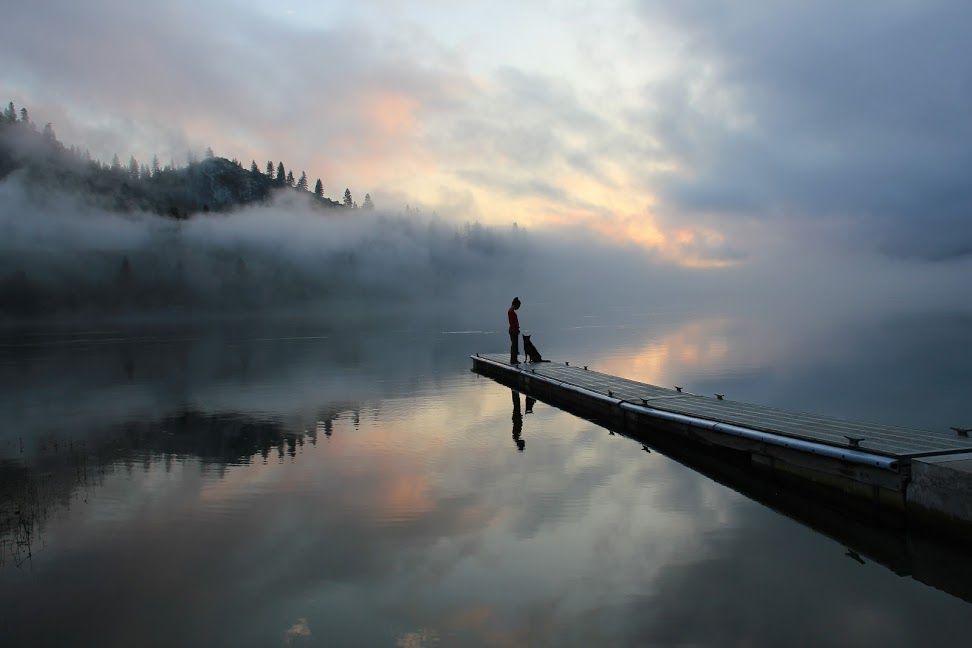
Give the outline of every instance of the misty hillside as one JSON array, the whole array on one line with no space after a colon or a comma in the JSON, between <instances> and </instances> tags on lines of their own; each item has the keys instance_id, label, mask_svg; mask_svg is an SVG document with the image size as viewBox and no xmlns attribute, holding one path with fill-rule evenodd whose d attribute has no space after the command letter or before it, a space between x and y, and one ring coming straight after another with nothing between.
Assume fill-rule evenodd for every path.
<instances>
[{"instance_id":1,"label":"misty hillside","mask_svg":"<svg viewBox=\"0 0 972 648\"><path fill-rule=\"evenodd\" d=\"M90 205L113 211L145 211L176 218L186 218L201 212L230 210L241 206L267 202L275 190L290 190L305 194L311 205L321 207L356 206L348 191L343 205L324 196L320 179L312 193L305 174L295 180L292 170L287 173L282 162L275 166L268 161L265 174L254 162L245 170L239 161L216 157L210 150L204 159L197 161L190 156L185 166L177 167L171 162L163 167L155 157L150 164L139 163L133 156L123 165L116 156L107 164L94 159L86 152L74 147L67 147L58 140L50 123L39 130L24 107L18 112L11 101L0 117L0 180L18 172L35 191L53 190L77 195ZM371 207L370 196L366 196L364 207Z\"/></svg>"},{"instance_id":2,"label":"misty hillside","mask_svg":"<svg viewBox=\"0 0 972 648\"><path fill-rule=\"evenodd\" d=\"M522 261L522 231L495 232L477 225L457 227L423 219L417 211L397 215L377 211L367 193L360 209L347 188L340 203L325 197L319 178L312 189L304 172L298 178L281 163L267 162L262 172L254 160L248 168L208 152L202 160L188 159L186 166L143 164L132 158L123 166L116 157L108 165L58 141L50 124L38 129L25 108L17 112L12 102L0 115L0 321L137 316L275 314L287 309L331 313L339 304L396 303L440 298L468 281L477 284L476 299L483 297L483 281L504 276L492 285L505 294Z\"/></svg>"}]
</instances>

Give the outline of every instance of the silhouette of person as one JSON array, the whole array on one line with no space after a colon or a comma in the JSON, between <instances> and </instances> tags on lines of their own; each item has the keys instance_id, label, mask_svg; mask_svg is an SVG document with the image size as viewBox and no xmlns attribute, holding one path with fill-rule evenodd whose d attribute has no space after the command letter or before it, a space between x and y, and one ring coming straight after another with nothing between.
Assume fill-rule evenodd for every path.
<instances>
[{"instance_id":1,"label":"silhouette of person","mask_svg":"<svg viewBox=\"0 0 972 648\"><path fill-rule=\"evenodd\" d=\"M511 343L511 355L510 364L518 364L520 328L516 312L519 308L521 303L518 297L515 297L512 302L508 310L509 332Z\"/></svg>"},{"instance_id":2,"label":"silhouette of person","mask_svg":"<svg viewBox=\"0 0 972 648\"><path fill-rule=\"evenodd\" d=\"M520 393L515 390L511 390L513 407L512 420L513 425L512 434L513 439L518 451L522 452L525 447L525 441L521 438L523 421L523 416L521 412L521 408Z\"/></svg>"}]
</instances>

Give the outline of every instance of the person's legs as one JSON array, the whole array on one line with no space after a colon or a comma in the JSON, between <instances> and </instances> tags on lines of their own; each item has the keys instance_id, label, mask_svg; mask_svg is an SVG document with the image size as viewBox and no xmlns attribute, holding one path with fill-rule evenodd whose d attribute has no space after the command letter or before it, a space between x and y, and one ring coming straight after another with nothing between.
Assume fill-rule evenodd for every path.
<instances>
[{"instance_id":1,"label":"person's legs","mask_svg":"<svg viewBox=\"0 0 972 648\"><path fill-rule=\"evenodd\" d=\"M519 333L517 332L510 331L511 347L511 358L510 360L511 364L518 363L519 347Z\"/></svg>"}]
</instances>

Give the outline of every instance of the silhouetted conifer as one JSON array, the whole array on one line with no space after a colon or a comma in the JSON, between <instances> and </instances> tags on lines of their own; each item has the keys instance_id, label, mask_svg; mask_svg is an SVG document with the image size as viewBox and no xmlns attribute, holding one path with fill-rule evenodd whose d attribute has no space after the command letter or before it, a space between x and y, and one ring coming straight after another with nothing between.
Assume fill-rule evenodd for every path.
<instances>
[{"instance_id":1,"label":"silhouetted conifer","mask_svg":"<svg viewBox=\"0 0 972 648\"><path fill-rule=\"evenodd\" d=\"M215 157L214 151L213 151L211 147L207 147L205 151L205 155L207 159L211 159Z\"/></svg>"},{"instance_id":2,"label":"silhouetted conifer","mask_svg":"<svg viewBox=\"0 0 972 648\"><path fill-rule=\"evenodd\" d=\"M21 131L19 124L26 123L34 135L23 134L25 141L44 142L50 147L33 148L29 158L12 160L15 166L33 166L43 171L30 181L72 186L98 197L106 197L120 209L146 209L180 219L191 218L196 211L223 211L237 206L267 199L269 183L255 176L263 174L254 159L250 162L248 175L244 165L236 157L232 161L235 168L222 158L216 163L199 163L191 149L186 155L188 166L176 165L173 160L163 168L157 155L153 155L150 164L141 164L132 154L124 165L117 154L112 155L109 164L92 158L90 152L72 145L68 147L58 141L52 123L44 123L43 130L32 123L26 109L19 109L10 101L4 108L0 103L0 131L13 122L12 130ZM290 186L303 191L309 191L309 178L304 170L296 181L292 169L289 173L283 163L267 161L267 172L274 187ZM322 180L318 177L313 189L315 196L325 205L336 204L324 197ZM358 206L347 188L343 204L352 209ZM206 147L206 157L215 157L211 147ZM365 199L365 206L371 207L369 194ZM2 157L5 151L0 149L0 162L7 163Z\"/></svg>"},{"instance_id":3,"label":"silhouetted conifer","mask_svg":"<svg viewBox=\"0 0 972 648\"><path fill-rule=\"evenodd\" d=\"M370 193L366 193L363 204L363 209L370 210L374 209L374 205L370 196Z\"/></svg>"}]
</instances>

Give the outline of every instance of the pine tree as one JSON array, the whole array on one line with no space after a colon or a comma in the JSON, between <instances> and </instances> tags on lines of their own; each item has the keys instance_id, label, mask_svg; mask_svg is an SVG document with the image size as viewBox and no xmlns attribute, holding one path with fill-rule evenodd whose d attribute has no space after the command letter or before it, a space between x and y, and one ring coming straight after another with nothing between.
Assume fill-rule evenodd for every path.
<instances>
[{"instance_id":1,"label":"pine tree","mask_svg":"<svg viewBox=\"0 0 972 648\"><path fill-rule=\"evenodd\" d=\"M151 166L152 176L155 177L159 175L160 171L160 163L157 155L153 155Z\"/></svg>"},{"instance_id":2,"label":"pine tree","mask_svg":"<svg viewBox=\"0 0 972 648\"><path fill-rule=\"evenodd\" d=\"M136 158L132 155L130 158L128 165L128 170L129 176L134 179L138 179L139 166Z\"/></svg>"},{"instance_id":3,"label":"pine tree","mask_svg":"<svg viewBox=\"0 0 972 648\"><path fill-rule=\"evenodd\" d=\"M348 208L352 208L354 204L353 198L349 188L346 188L345 193L344 191L343 205Z\"/></svg>"},{"instance_id":4,"label":"pine tree","mask_svg":"<svg viewBox=\"0 0 972 648\"><path fill-rule=\"evenodd\" d=\"M205 155L207 159L211 159L215 157L214 151L213 151L211 147L207 147L205 151Z\"/></svg>"},{"instance_id":5,"label":"pine tree","mask_svg":"<svg viewBox=\"0 0 972 648\"><path fill-rule=\"evenodd\" d=\"M369 193L366 193L363 204L363 209L368 210L374 210L374 205L371 198Z\"/></svg>"},{"instance_id":6,"label":"pine tree","mask_svg":"<svg viewBox=\"0 0 972 648\"><path fill-rule=\"evenodd\" d=\"M293 188L295 185L295 179L293 175L292 171L288 171L286 177L286 183L289 187Z\"/></svg>"},{"instance_id":7,"label":"pine tree","mask_svg":"<svg viewBox=\"0 0 972 648\"><path fill-rule=\"evenodd\" d=\"M151 176L151 171L147 165L140 165L140 170L139 175L142 180L148 180Z\"/></svg>"},{"instance_id":8,"label":"pine tree","mask_svg":"<svg viewBox=\"0 0 972 648\"><path fill-rule=\"evenodd\" d=\"M16 122L17 117L15 116L17 115L14 103L11 100L8 105L4 112L4 117L7 122L12 123Z\"/></svg>"},{"instance_id":9,"label":"pine tree","mask_svg":"<svg viewBox=\"0 0 972 648\"><path fill-rule=\"evenodd\" d=\"M116 172L121 170L121 166L120 161L117 154L114 154L111 162L110 169Z\"/></svg>"},{"instance_id":10,"label":"pine tree","mask_svg":"<svg viewBox=\"0 0 972 648\"><path fill-rule=\"evenodd\" d=\"M280 162L277 167L276 178L275 180L277 184L281 186L285 183L286 173L284 166L282 162Z\"/></svg>"},{"instance_id":11,"label":"pine tree","mask_svg":"<svg viewBox=\"0 0 972 648\"><path fill-rule=\"evenodd\" d=\"M266 170L266 174L267 178L272 180L274 175L274 170L272 161L267 161Z\"/></svg>"},{"instance_id":12,"label":"pine tree","mask_svg":"<svg viewBox=\"0 0 972 648\"><path fill-rule=\"evenodd\" d=\"M250 170L251 174L256 175L260 173L257 165L255 161L256 160L251 160L251 165Z\"/></svg>"},{"instance_id":13,"label":"pine tree","mask_svg":"<svg viewBox=\"0 0 972 648\"><path fill-rule=\"evenodd\" d=\"M46 142L51 143L56 142L56 137L51 123L49 122L45 124L43 131L43 137Z\"/></svg>"},{"instance_id":14,"label":"pine tree","mask_svg":"<svg viewBox=\"0 0 972 648\"><path fill-rule=\"evenodd\" d=\"M28 111L26 107L22 107L20 111L21 118L21 122L29 125L30 123Z\"/></svg>"},{"instance_id":15,"label":"pine tree","mask_svg":"<svg viewBox=\"0 0 972 648\"><path fill-rule=\"evenodd\" d=\"M314 191L315 196L319 199L323 199L323 185L321 179L317 179L315 186Z\"/></svg>"},{"instance_id":16,"label":"pine tree","mask_svg":"<svg viewBox=\"0 0 972 648\"><path fill-rule=\"evenodd\" d=\"M299 190L304 191L308 191L308 180L305 172L303 171L298 181L296 187Z\"/></svg>"}]
</instances>

